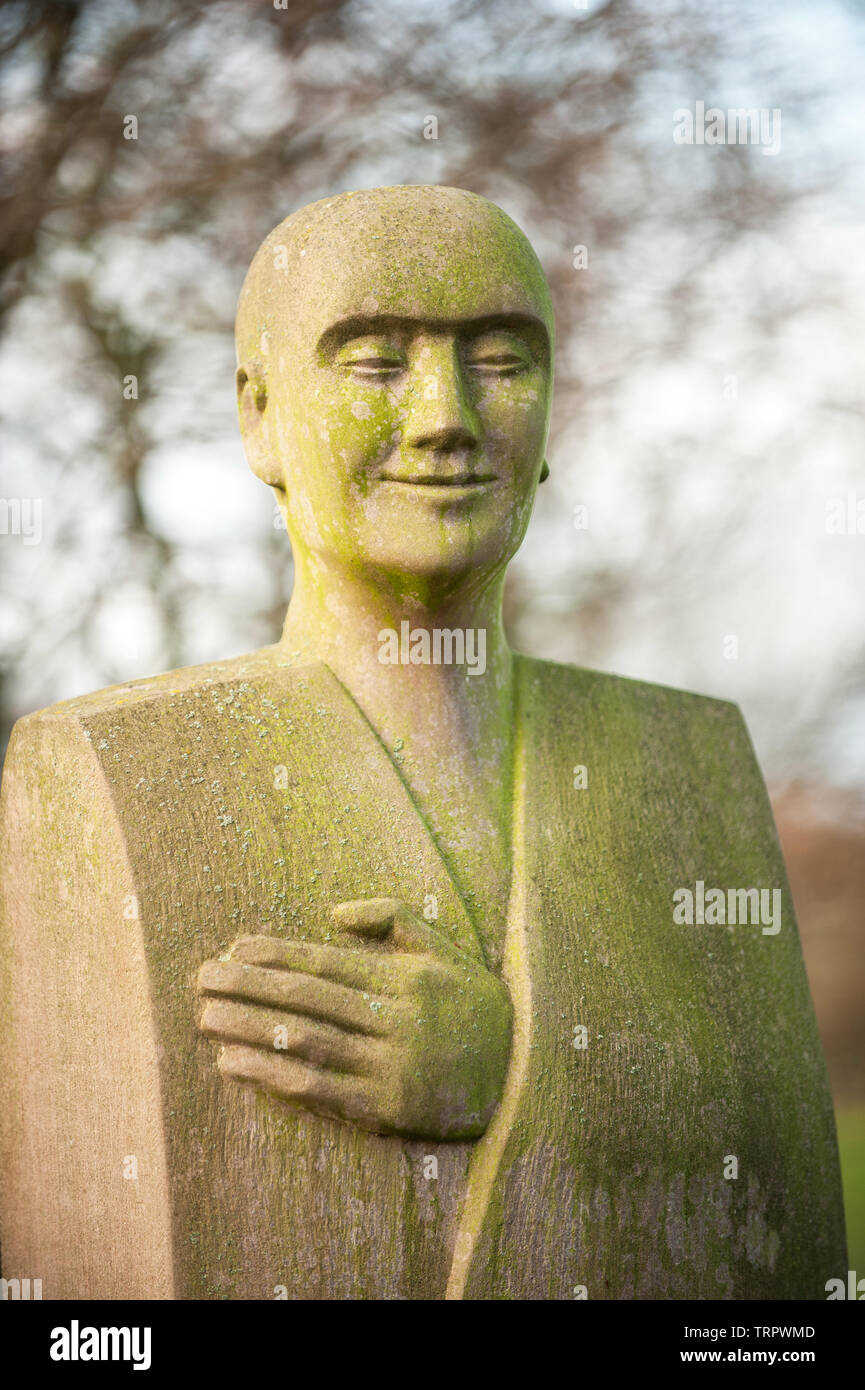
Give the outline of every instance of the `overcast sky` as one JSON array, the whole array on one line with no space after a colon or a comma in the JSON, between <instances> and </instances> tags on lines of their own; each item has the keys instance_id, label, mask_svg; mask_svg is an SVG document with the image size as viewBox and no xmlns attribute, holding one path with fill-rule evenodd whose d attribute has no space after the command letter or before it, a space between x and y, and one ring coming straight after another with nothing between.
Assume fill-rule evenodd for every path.
<instances>
[{"instance_id":1,"label":"overcast sky","mask_svg":"<svg viewBox=\"0 0 865 1390\"><path fill-rule=\"evenodd\" d=\"M716 7L735 35L734 52L711 90L698 90L681 71L658 69L619 139L647 149L660 200L644 197L613 262L602 243L588 245L588 267L573 271L573 295L582 293L579 276L595 277L578 330L561 344L563 368L580 382L581 409L565 394L555 406L551 470L514 573L527 596L514 637L525 651L730 698L740 703L773 786L799 778L865 791L864 534L830 534L826 515L834 499L865 498L862 396L865 310L863 26L861 7L825 0L818 4L736 2ZM145 583L124 573L121 518L94 453L100 402L81 367L81 343L48 292L24 298L0 352L4 414L2 496L44 499L41 544L0 537L6 579L0 617L7 646L34 628L33 641L11 684L16 713L109 681L149 674L163 665L159 617ZM168 339L153 398L137 404L153 437L143 489L150 526L176 543L191 590L186 613L184 659L190 663L227 656L278 636L245 616L264 607L273 567L274 503L245 467L234 415L233 344L226 330L240 282L238 270L214 260L211 247L181 234L139 242L126 226L101 239L98 266L81 261L136 322L167 322L178 283L195 283L217 321ZM706 106L780 108L780 150L741 149L768 191L777 178L811 183L830 170L829 186L801 200L770 237L729 227L712 258L690 278L688 338L671 343L668 295L681 264L698 260L704 222L672 219L661 189L698 187L727 149L674 144L674 111ZM285 75L239 44L224 49L217 72L227 135L262 125ZM351 186L438 179L443 149L420 145L409 167L403 150L378 141L356 165ZM585 240L581 225L557 229L503 174L498 200L522 223L549 267ZM57 658L72 615L98 590L90 642ZM787 302L791 310L765 332L755 305ZM3 133L28 118L21 93L11 92ZM580 9L561 0L545 0L550 13ZM569 286L558 271L557 312ZM600 614L588 618L602 576ZM441 6L419 4L412 14L441 13ZM587 508L588 526L574 526L578 507ZM77 543L60 543L71 523ZM650 6L663 25L665 5Z\"/></svg>"}]
</instances>

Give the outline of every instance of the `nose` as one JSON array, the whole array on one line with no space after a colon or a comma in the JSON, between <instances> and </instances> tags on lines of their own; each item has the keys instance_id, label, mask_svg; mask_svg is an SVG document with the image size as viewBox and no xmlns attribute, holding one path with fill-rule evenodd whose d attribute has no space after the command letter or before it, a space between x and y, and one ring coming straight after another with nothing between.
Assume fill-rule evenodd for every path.
<instances>
[{"instance_id":1,"label":"nose","mask_svg":"<svg viewBox=\"0 0 865 1390\"><path fill-rule=\"evenodd\" d=\"M456 342L451 340L428 343L415 362L407 398L407 415L404 432L404 442L409 448L452 452L476 447L480 437L480 423L467 394Z\"/></svg>"}]
</instances>

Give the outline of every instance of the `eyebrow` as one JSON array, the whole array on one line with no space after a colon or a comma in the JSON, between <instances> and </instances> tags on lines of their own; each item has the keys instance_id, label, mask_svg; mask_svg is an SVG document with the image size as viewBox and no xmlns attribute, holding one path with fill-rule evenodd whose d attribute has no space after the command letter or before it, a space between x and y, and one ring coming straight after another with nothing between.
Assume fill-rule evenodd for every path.
<instances>
[{"instance_id":1,"label":"eyebrow","mask_svg":"<svg viewBox=\"0 0 865 1390\"><path fill-rule=\"evenodd\" d=\"M528 338L533 345L540 345L548 358L550 351L550 336L546 325L541 318L532 314L517 312L507 312L465 319L459 318L430 320L430 318L392 315L353 315L339 320L324 330L317 343L318 352L328 357L353 338L381 335L396 331L404 333L428 327L441 331L457 330L460 336L473 337L492 332L512 332Z\"/></svg>"}]
</instances>

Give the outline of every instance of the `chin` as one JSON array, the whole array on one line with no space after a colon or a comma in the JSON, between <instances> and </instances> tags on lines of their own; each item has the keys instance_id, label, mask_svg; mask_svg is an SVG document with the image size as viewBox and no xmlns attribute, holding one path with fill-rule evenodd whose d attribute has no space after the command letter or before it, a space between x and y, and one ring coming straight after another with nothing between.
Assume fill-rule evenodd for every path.
<instances>
[{"instance_id":1,"label":"chin","mask_svg":"<svg viewBox=\"0 0 865 1390\"><path fill-rule=\"evenodd\" d=\"M443 544L440 530L436 537L425 545L415 537L407 547L405 538L392 546L377 545L368 555L368 562L372 568L389 577L397 576L407 581L415 579L426 584L433 582L446 590L470 578L477 578L485 572L495 574L511 557L510 536L495 535L485 539L471 538L471 543Z\"/></svg>"}]
</instances>

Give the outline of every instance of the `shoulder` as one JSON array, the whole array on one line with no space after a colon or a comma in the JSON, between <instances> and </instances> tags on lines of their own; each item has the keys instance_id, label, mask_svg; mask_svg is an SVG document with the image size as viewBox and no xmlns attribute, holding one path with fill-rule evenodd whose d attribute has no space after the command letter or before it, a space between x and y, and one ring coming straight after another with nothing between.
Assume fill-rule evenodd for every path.
<instances>
[{"instance_id":1,"label":"shoulder","mask_svg":"<svg viewBox=\"0 0 865 1390\"><path fill-rule=\"evenodd\" d=\"M762 773L743 715L735 703L663 685L562 664L519 657L521 717L530 739L550 768L594 762L603 766L611 786L634 785L643 788L647 806L662 795L674 803L705 807L706 814L715 802L736 808L749 824L768 825L768 801Z\"/></svg>"},{"instance_id":2,"label":"shoulder","mask_svg":"<svg viewBox=\"0 0 865 1390\"><path fill-rule=\"evenodd\" d=\"M265 648L233 659L187 667L115 685L59 702L25 716L16 726L47 720L79 720L121 711L127 708L149 704L159 704L175 696L239 681L260 678L275 662L276 648Z\"/></svg>"},{"instance_id":3,"label":"shoulder","mask_svg":"<svg viewBox=\"0 0 865 1390\"><path fill-rule=\"evenodd\" d=\"M584 717L587 712L608 725L658 729L665 726L677 729L680 735L714 733L739 745L751 743L740 707L731 701L677 688L567 664L527 657L520 654L517 658L524 708L529 712L555 711L556 717L567 722Z\"/></svg>"},{"instance_id":4,"label":"shoulder","mask_svg":"<svg viewBox=\"0 0 865 1390\"><path fill-rule=\"evenodd\" d=\"M739 708L734 702L658 683L644 681L607 672L516 654L522 680L530 688L543 688L582 700L589 699L614 703L651 706L663 706L741 716Z\"/></svg>"},{"instance_id":5,"label":"shoulder","mask_svg":"<svg viewBox=\"0 0 865 1390\"><path fill-rule=\"evenodd\" d=\"M163 707L210 694L218 698L220 692L232 688L239 693L266 699L270 693L279 692L283 697L295 690L300 694L321 678L319 665L297 665L285 660L278 646L273 645L230 659L182 668L108 687L56 703L20 718L14 727L19 733L35 725L60 722L86 723L107 716L117 719L127 713L158 716Z\"/></svg>"},{"instance_id":6,"label":"shoulder","mask_svg":"<svg viewBox=\"0 0 865 1390\"><path fill-rule=\"evenodd\" d=\"M200 720L211 728L219 722L212 717L224 711L239 718L263 716L281 706L306 703L316 698L323 679L320 667L288 664L277 646L270 646L232 659L188 667L116 685L60 702L20 718L13 727L5 764L6 772L13 761L21 762L38 750L55 758L63 748L76 756L105 735L130 741L143 736L156 746L172 737L171 729L179 719Z\"/></svg>"}]
</instances>

